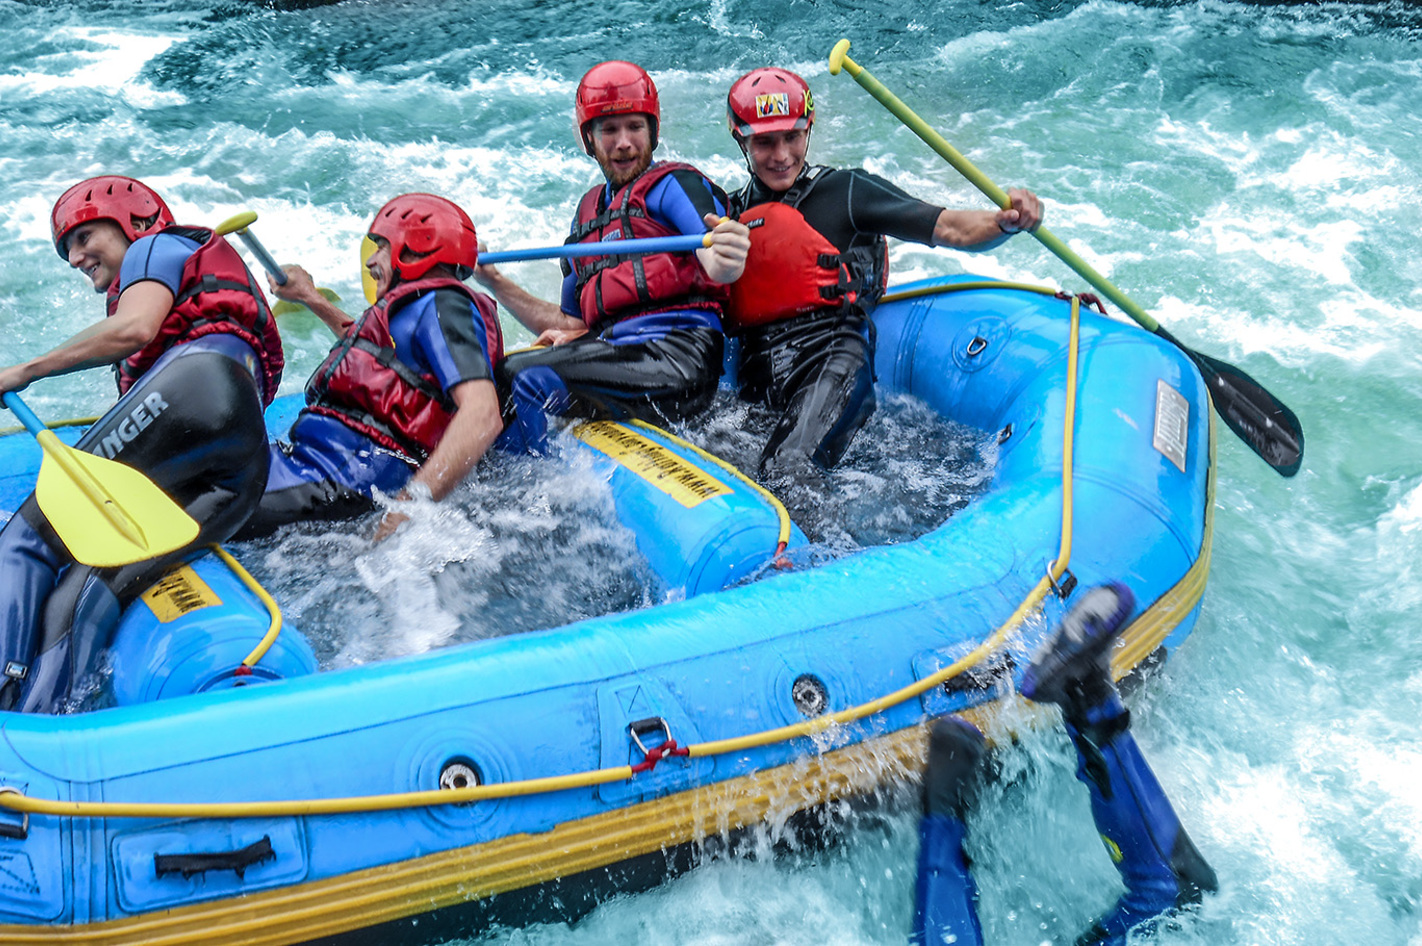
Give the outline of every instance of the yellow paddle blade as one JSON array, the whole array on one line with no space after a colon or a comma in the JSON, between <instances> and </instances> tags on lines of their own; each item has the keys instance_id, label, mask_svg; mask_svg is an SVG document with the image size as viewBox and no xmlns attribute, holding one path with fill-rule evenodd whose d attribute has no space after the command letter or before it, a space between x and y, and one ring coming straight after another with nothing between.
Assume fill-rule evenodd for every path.
<instances>
[{"instance_id":1,"label":"yellow paddle blade","mask_svg":"<svg viewBox=\"0 0 1422 946\"><path fill-rule=\"evenodd\" d=\"M47 429L36 435L45 451L36 486L36 499L42 511L77 562L96 567L111 567L146 560L177 550L193 541L199 533L198 523L142 473L125 465L66 446Z\"/></svg>"},{"instance_id":2,"label":"yellow paddle blade","mask_svg":"<svg viewBox=\"0 0 1422 946\"><path fill-rule=\"evenodd\" d=\"M244 211L220 223L214 228L214 232L220 236L242 231L255 222L258 217L257 213L252 211Z\"/></svg>"},{"instance_id":3,"label":"yellow paddle blade","mask_svg":"<svg viewBox=\"0 0 1422 946\"><path fill-rule=\"evenodd\" d=\"M310 311L307 306L287 300L280 300L272 307L272 314L278 317L295 312L306 312ZM339 303L342 299L334 290L324 287L318 287L317 291L325 298L333 303Z\"/></svg>"},{"instance_id":4,"label":"yellow paddle blade","mask_svg":"<svg viewBox=\"0 0 1422 946\"><path fill-rule=\"evenodd\" d=\"M362 276L362 286L367 303L373 306L376 302L376 283L365 264L367 259L377 250L377 244L367 236L362 239L360 254L360 268Z\"/></svg>"}]
</instances>

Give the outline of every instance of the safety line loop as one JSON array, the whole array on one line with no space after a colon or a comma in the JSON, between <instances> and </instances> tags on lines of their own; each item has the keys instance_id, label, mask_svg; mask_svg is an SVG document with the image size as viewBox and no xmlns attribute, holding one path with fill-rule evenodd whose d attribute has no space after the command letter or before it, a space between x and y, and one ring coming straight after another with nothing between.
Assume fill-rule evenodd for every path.
<instances>
[{"instance_id":1,"label":"safety line loop","mask_svg":"<svg viewBox=\"0 0 1422 946\"><path fill-rule=\"evenodd\" d=\"M630 767L633 775L643 772L652 771L659 762L666 758L677 756L689 756L690 752L689 747L680 747L674 738L667 742L654 747L646 751L643 762Z\"/></svg>"}]
</instances>

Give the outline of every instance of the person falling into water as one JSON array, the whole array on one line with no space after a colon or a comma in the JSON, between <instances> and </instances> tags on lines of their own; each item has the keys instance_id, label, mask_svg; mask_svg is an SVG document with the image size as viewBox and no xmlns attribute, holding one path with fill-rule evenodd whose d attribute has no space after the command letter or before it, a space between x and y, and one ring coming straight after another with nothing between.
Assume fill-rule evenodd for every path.
<instances>
[{"instance_id":1,"label":"person falling into water","mask_svg":"<svg viewBox=\"0 0 1422 946\"><path fill-rule=\"evenodd\" d=\"M418 492L440 501L459 485L504 429L493 374L503 358L503 341L495 301L463 284L477 264L477 236L471 220L459 206L443 197L415 192L395 197L377 212L367 232L376 247L365 263L375 285L375 303L354 321L319 292L310 274L299 266L285 266L285 286L268 279L275 295L310 307L340 338L306 385L307 404L289 430L289 443L272 443L270 450L271 473L260 503L238 538L256 538L292 521L349 519L375 509L374 490L406 500ZM391 509L377 526L376 539L387 537L405 518L404 514Z\"/></svg>"},{"instance_id":2,"label":"person falling into water","mask_svg":"<svg viewBox=\"0 0 1422 946\"><path fill-rule=\"evenodd\" d=\"M228 539L256 505L267 477L263 408L275 395L284 365L280 339L265 297L235 250L210 229L177 225L165 201L147 185L128 177L105 175L76 184L59 197L50 216L56 252L107 298L108 317L43 354L0 370L0 393L20 390L35 380L102 365L114 365L121 397L78 441L77 447L144 471L201 525L196 539L173 553L119 567L100 569L76 564L31 494L0 535L0 709L51 713L65 707L74 688L96 671L123 608L190 549Z\"/></svg>"},{"instance_id":3,"label":"person falling into water","mask_svg":"<svg viewBox=\"0 0 1422 946\"><path fill-rule=\"evenodd\" d=\"M513 353L501 369L508 379L519 437L529 450L543 450L546 433L545 413L600 417L678 420L706 409L714 398L722 368L724 341L720 317L729 285L740 277L749 243L745 226L724 219L725 193L689 164L651 161L658 144L661 116L657 91L648 73L630 62L612 61L595 66L581 79L576 96L576 128L585 151L597 161L606 179L581 199L568 243L710 233L710 244L693 252L583 258L565 266L561 304L535 298L491 265L478 268L475 277L547 347Z\"/></svg>"},{"instance_id":4,"label":"person falling into water","mask_svg":"<svg viewBox=\"0 0 1422 946\"><path fill-rule=\"evenodd\" d=\"M780 416L759 460L760 478L779 487L819 479L819 471L835 466L874 408L874 334L870 316L888 281L887 237L976 252L995 248L1020 231L1036 229L1044 216L1039 199L1029 190L1010 190L1011 207L999 210L951 210L919 201L884 179L863 170L808 166L806 158L815 116L812 94L803 77L782 68L759 68L735 81L727 95L727 122L752 175L743 189L731 196L732 214L753 229L744 275L733 285L725 319L726 332L741 339L737 376L742 399L768 404Z\"/></svg>"},{"instance_id":5,"label":"person falling into water","mask_svg":"<svg viewBox=\"0 0 1422 946\"><path fill-rule=\"evenodd\" d=\"M1130 732L1130 717L1110 676L1109 655L1130 618L1135 598L1124 585L1108 584L1085 592L1023 675L1020 692L1031 701L1058 706L1078 756L1077 778L1088 787L1094 823L1127 889L1114 905L1075 941L1076 946L1122 946L1133 933L1148 937L1163 919L1218 888L1216 875L1190 839ZM983 773L986 748L983 734L961 718L947 717L936 721L930 730L929 759L925 776L914 928L909 941L916 946L934 946L941 943L980 946L984 940L977 912L977 893L964 852L965 819Z\"/></svg>"}]
</instances>

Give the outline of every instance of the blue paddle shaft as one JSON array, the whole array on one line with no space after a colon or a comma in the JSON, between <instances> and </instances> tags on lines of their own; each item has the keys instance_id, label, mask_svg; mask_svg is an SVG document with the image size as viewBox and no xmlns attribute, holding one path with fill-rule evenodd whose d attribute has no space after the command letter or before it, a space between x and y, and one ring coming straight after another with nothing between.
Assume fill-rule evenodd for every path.
<instances>
[{"instance_id":1,"label":"blue paddle shaft","mask_svg":"<svg viewBox=\"0 0 1422 946\"><path fill-rule=\"evenodd\" d=\"M570 244L553 247L533 248L484 253L479 254L479 264L488 264L556 258L570 258L607 255L636 255L661 252L673 252L693 250L706 246L706 235L683 235L668 237L660 237L578 244Z\"/></svg>"},{"instance_id":2,"label":"blue paddle shaft","mask_svg":"<svg viewBox=\"0 0 1422 946\"><path fill-rule=\"evenodd\" d=\"M256 237L246 228L236 232L248 248L252 252L278 285L285 285L287 281L287 276L271 255Z\"/></svg>"},{"instance_id":3,"label":"blue paddle shaft","mask_svg":"<svg viewBox=\"0 0 1422 946\"><path fill-rule=\"evenodd\" d=\"M4 392L3 399L4 403L16 416L30 433L37 434L47 428L24 403L15 391Z\"/></svg>"}]
</instances>

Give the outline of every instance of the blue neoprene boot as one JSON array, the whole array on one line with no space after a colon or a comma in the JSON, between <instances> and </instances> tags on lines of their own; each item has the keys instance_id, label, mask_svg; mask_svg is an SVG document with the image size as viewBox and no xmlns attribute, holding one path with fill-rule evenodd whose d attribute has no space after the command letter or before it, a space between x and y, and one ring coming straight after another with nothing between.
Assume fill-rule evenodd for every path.
<instances>
[{"instance_id":1,"label":"blue neoprene boot","mask_svg":"<svg viewBox=\"0 0 1422 946\"><path fill-rule=\"evenodd\" d=\"M920 840L914 924L909 942L918 946L938 946L947 942L967 946L981 946L983 938L976 910L977 893L962 846L966 832L964 816L976 792L986 750L984 737L975 727L954 716L937 719L930 729L928 756L924 779L923 816L920 823Z\"/></svg>"},{"instance_id":2,"label":"blue neoprene boot","mask_svg":"<svg viewBox=\"0 0 1422 946\"><path fill-rule=\"evenodd\" d=\"M46 605L41 627L43 632L18 704L14 708L18 712L51 714L67 712L93 688L105 654L120 620L122 611L117 598L96 569L76 564L65 571Z\"/></svg>"},{"instance_id":3,"label":"blue neoprene boot","mask_svg":"<svg viewBox=\"0 0 1422 946\"><path fill-rule=\"evenodd\" d=\"M44 605L54 590L60 570L70 559L56 550L58 539L51 543L29 521L30 514L41 518L32 496L0 531L0 628L0 709L11 709L17 704L28 679L38 642Z\"/></svg>"},{"instance_id":4,"label":"blue neoprene boot","mask_svg":"<svg viewBox=\"0 0 1422 946\"><path fill-rule=\"evenodd\" d=\"M515 373L509 382L515 415L497 441L500 449L512 453L547 454L547 414L562 415L571 407L571 397L567 387L557 373L547 366L530 366Z\"/></svg>"},{"instance_id":5,"label":"blue neoprene boot","mask_svg":"<svg viewBox=\"0 0 1422 946\"><path fill-rule=\"evenodd\" d=\"M1149 930L1178 908L1199 901L1204 892L1217 890L1217 877L1191 841L1129 731L1129 716L1111 680L1108 655L1135 605L1129 589L1113 584L1088 590L1024 675L1021 691L1028 699L1060 705L1068 732L1078 752L1077 778L1088 787L1095 824L1128 890L1113 908L1076 941L1077 946L1124 943L1127 932L1138 927Z\"/></svg>"}]
</instances>

